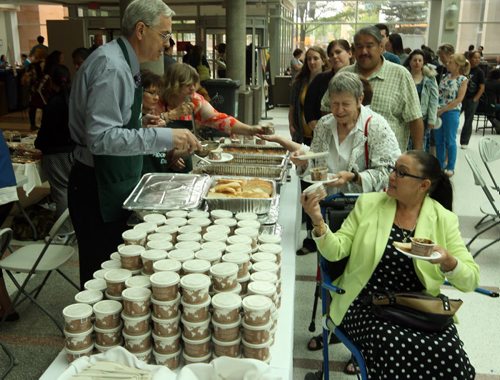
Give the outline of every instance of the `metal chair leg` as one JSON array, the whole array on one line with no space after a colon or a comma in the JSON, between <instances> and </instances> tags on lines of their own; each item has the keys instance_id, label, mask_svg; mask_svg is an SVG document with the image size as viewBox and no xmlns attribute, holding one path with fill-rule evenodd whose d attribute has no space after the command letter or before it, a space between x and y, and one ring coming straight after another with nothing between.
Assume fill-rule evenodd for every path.
<instances>
[{"instance_id":1,"label":"metal chair leg","mask_svg":"<svg viewBox=\"0 0 500 380\"><path fill-rule=\"evenodd\" d=\"M480 235L489 230L495 226L499 224L500 224L500 221L498 221L494 223L480 231L466 244L466 246L469 250L471 243L476 240Z\"/></svg>"},{"instance_id":2,"label":"metal chair leg","mask_svg":"<svg viewBox=\"0 0 500 380\"><path fill-rule=\"evenodd\" d=\"M500 238L497 239L491 242L484 246L473 255L473 258L476 258L483 250L496 243L500 241Z\"/></svg>"},{"instance_id":3,"label":"metal chair leg","mask_svg":"<svg viewBox=\"0 0 500 380\"><path fill-rule=\"evenodd\" d=\"M0 379L5 379L10 372L17 363L17 361L15 357L5 344L1 343L0 341L0 346L4 352L7 356L9 361L6 370L2 373L0 373Z\"/></svg>"}]
</instances>

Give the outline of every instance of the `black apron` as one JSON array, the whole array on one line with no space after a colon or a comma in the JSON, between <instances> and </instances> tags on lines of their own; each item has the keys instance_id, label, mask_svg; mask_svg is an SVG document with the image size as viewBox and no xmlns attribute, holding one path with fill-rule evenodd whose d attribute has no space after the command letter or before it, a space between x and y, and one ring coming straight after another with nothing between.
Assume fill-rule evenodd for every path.
<instances>
[{"instance_id":1,"label":"black apron","mask_svg":"<svg viewBox=\"0 0 500 380\"><path fill-rule=\"evenodd\" d=\"M101 214L104 222L111 222L120 220L128 217L128 212L122 209L122 204L140 180L142 172L142 155L128 156L93 155L94 165L97 183ZM134 100L131 110L131 117L129 123L121 128L134 129L139 129L141 125L142 94L144 89L140 86L134 90ZM126 47L122 39L117 39L118 43L122 51L130 68L130 61Z\"/></svg>"}]
</instances>

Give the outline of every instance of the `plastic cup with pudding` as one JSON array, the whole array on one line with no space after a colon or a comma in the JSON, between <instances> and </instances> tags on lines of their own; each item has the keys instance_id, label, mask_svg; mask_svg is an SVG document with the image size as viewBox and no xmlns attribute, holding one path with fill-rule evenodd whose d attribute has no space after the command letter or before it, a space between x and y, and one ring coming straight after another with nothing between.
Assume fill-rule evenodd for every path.
<instances>
[{"instance_id":1,"label":"plastic cup with pudding","mask_svg":"<svg viewBox=\"0 0 500 380\"><path fill-rule=\"evenodd\" d=\"M104 279L104 274L110 269L98 269L100 270L96 270L93 274L93 278L96 279ZM115 269L117 268L112 268ZM121 264L120 265L121 267Z\"/></svg>"},{"instance_id":2,"label":"plastic cup with pudding","mask_svg":"<svg viewBox=\"0 0 500 380\"><path fill-rule=\"evenodd\" d=\"M176 260L182 263L188 260L190 260L194 258L194 253L192 250L184 249L175 249L173 250L168 252L168 258Z\"/></svg>"},{"instance_id":3,"label":"plastic cup with pudding","mask_svg":"<svg viewBox=\"0 0 500 380\"><path fill-rule=\"evenodd\" d=\"M150 348L142 352L132 352L133 355L139 360L147 364L151 362L152 360L152 348Z\"/></svg>"},{"instance_id":4,"label":"plastic cup with pudding","mask_svg":"<svg viewBox=\"0 0 500 380\"><path fill-rule=\"evenodd\" d=\"M248 342L244 339L242 339L243 350L243 354L245 358L250 358L259 360L264 361L268 360L270 356L269 352L271 344L271 339L266 342L258 344L253 344Z\"/></svg>"},{"instance_id":5,"label":"plastic cup with pudding","mask_svg":"<svg viewBox=\"0 0 500 380\"><path fill-rule=\"evenodd\" d=\"M157 272L151 275L150 279L152 287L152 293L155 299L161 301L168 301L175 300L179 291L179 285L180 277L178 273L170 271L163 271L161 272Z\"/></svg>"},{"instance_id":6,"label":"plastic cup with pudding","mask_svg":"<svg viewBox=\"0 0 500 380\"><path fill-rule=\"evenodd\" d=\"M278 244L278 246L281 242L281 236L276 234L264 233L263 233L258 236L258 241L261 245L264 244Z\"/></svg>"},{"instance_id":7,"label":"plastic cup with pudding","mask_svg":"<svg viewBox=\"0 0 500 380\"><path fill-rule=\"evenodd\" d=\"M202 273L208 275L210 270L211 264L209 261L205 260L195 259L191 259L193 260L188 260L183 263L182 267L184 274L195 273Z\"/></svg>"},{"instance_id":8,"label":"plastic cup with pudding","mask_svg":"<svg viewBox=\"0 0 500 380\"><path fill-rule=\"evenodd\" d=\"M208 330L208 323L207 325L207 335L205 336L193 339L188 337L186 334L186 330L183 331L182 337L184 348L184 352L188 355L194 357L203 357L211 352L211 337Z\"/></svg>"},{"instance_id":9,"label":"plastic cup with pudding","mask_svg":"<svg viewBox=\"0 0 500 380\"><path fill-rule=\"evenodd\" d=\"M106 292L111 296L116 297L121 297L122 292L125 288L125 283L128 278L132 277L132 271L125 269L113 269L108 271L105 275L105 279L107 286Z\"/></svg>"},{"instance_id":10,"label":"plastic cup with pudding","mask_svg":"<svg viewBox=\"0 0 500 380\"><path fill-rule=\"evenodd\" d=\"M122 238L124 242L125 245L137 245L144 246L146 242L146 238L147 234L144 230L138 229L133 229L135 228L124 231L122 234Z\"/></svg>"},{"instance_id":11,"label":"plastic cup with pudding","mask_svg":"<svg viewBox=\"0 0 500 380\"><path fill-rule=\"evenodd\" d=\"M210 150L208 154L208 158L211 160L218 161L222 159L223 148L218 148L216 149Z\"/></svg>"},{"instance_id":12,"label":"plastic cup with pudding","mask_svg":"<svg viewBox=\"0 0 500 380\"><path fill-rule=\"evenodd\" d=\"M249 272L250 260L249 254L244 251L240 251L234 250L234 252L229 252L222 256L222 261L225 262L233 263L238 265L238 272L237 277L240 278L246 277ZM239 247L239 245L233 245L227 247L228 249L234 247Z\"/></svg>"},{"instance_id":13,"label":"plastic cup with pudding","mask_svg":"<svg viewBox=\"0 0 500 380\"><path fill-rule=\"evenodd\" d=\"M107 293L109 292L105 291L104 294L104 298L107 300L112 300L119 301L120 303L122 302L122 298L120 294L120 296L113 296Z\"/></svg>"},{"instance_id":14,"label":"plastic cup with pudding","mask_svg":"<svg viewBox=\"0 0 500 380\"><path fill-rule=\"evenodd\" d=\"M123 331L122 332L124 339L124 347L132 353L140 353L148 350L152 347L151 340L151 330L149 330L145 333L140 335L132 335L128 334Z\"/></svg>"},{"instance_id":15,"label":"plastic cup with pudding","mask_svg":"<svg viewBox=\"0 0 500 380\"><path fill-rule=\"evenodd\" d=\"M151 294L151 290L147 288L138 287L136 288L127 288L122 292L123 304L123 314L128 316L135 317L143 316L149 314L150 302Z\"/></svg>"},{"instance_id":16,"label":"plastic cup with pudding","mask_svg":"<svg viewBox=\"0 0 500 380\"><path fill-rule=\"evenodd\" d=\"M182 317L185 321L194 323L206 321L210 316L209 312L209 308L211 301L209 297L205 302L198 304L188 304L182 300L181 302L183 309Z\"/></svg>"},{"instance_id":17,"label":"plastic cup with pudding","mask_svg":"<svg viewBox=\"0 0 500 380\"><path fill-rule=\"evenodd\" d=\"M171 242L172 240L172 235L168 233L155 232L147 236L147 242L152 241L167 241Z\"/></svg>"},{"instance_id":18,"label":"plastic cup with pudding","mask_svg":"<svg viewBox=\"0 0 500 380\"><path fill-rule=\"evenodd\" d=\"M102 346L96 343L94 344L95 348L98 353L104 353L116 347L122 346L123 345L121 341L120 342L120 343L116 345L112 346ZM121 334L120 332L120 336L121 338Z\"/></svg>"},{"instance_id":19,"label":"plastic cup with pudding","mask_svg":"<svg viewBox=\"0 0 500 380\"><path fill-rule=\"evenodd\" d=\"M319 166L310 169L310 176L312 181L323 181L327 180L328 176L328 168L325 166Z\"/></svg>"},{"instance_id":20,"label":"plastic cup with pudding","mask_svg":"<svg viewBox=\"0 0 500 380\"><path fill-rule=\"evenodd\" d=\"M214 290L223 291L227 291L231 290L235 288L237 284L238 265L236 263L228 262L224 262L213 265L210 269L210 273L212 277L212 282ZM223 258L224 261L224 255Z\"/></svg>"},{"instance_id":21,"label":"plastic cup with pudding","mask_svg":"<svg viewBox=\"0 0 500 380\"><path fill-rule=\"evenodd\" d=\"M247 275L241 278L237 278L239 279L237 280L241 287L240 295L247 295L248 285L250 281L250 274L248 273Z\"/></svg>"},{"instance_id":22,"label":"plastic cup with pudding","mask_svg":"<svg viewBox=\"0 0 500 380\"><path fill-rule=\"evenodd\" d=\"M175 353L179 351L181 347L180 344L180 330L178 333L172 336L164 337L166 336L161 336L157 335L153 332L152 336L153 338L153 343L154 351L162 355Z\"/></svg>"},{"instance_id":23,"label":"plastic cup with pudding","mask_svg":"<svg viewBox=\"0 0 500 380\"><path fill-rule=\"evenodd\" d=\"M122 326L120 325L111 329L103 329L96 327L94 328L95 334L95 342L97 346L104 347L113 347L121 344L122 338L121 331L122 333Z\"/></svg>"},{"instance_id":24,"label":"plastic cup with pudding","mask_svg":"<svg viewBox=\"0 0 500 380\"><path fill-rule=\"evenodd\" d=\"M167 252L173 249L173 242L169 241L159 240L151 240L146 243L146 249L149 250L162 250Z\"/></svg>"},{"instance_id":25,"label":"plastic cup with pudding","mask_svg":"<svg viewBox=\"0 0 500 380\"><path fill-rule=\"evenodd\" d=\"M230 235L232 235L237 225L237 220L233 218L218 218L220 219L215 219L214 222L215 225L222 225L226 226L230 228Z\"/></svg>"},{"instance_id":26,"label":"plastic cup with pudding","mask_svg":"<svg viewBox=\"0 0 500 380\"><path fill-rule=\"evenodd\" d=\"M156 364L164 366L170 369L170 370L174 370L178 368L180 364L181 352L180 348L177 352L170 354L161 354L153 350L153 355L155 359Z\"/></svg>"},{"instance_id":27,"label":"plastic cup with pudding","mask_svg":"<svg viewBox=\"0 0 500 380\"><path fill-rule=\"evenodd\" d=\"M211 321L210 314L206 320L197 322L190 322L185 319L183 315L181 317L181 321L183 328L183 339L185 338L195 340L201 340L210 335L210 319Z\"/></svg>"},{"instance_id":28,"label":"plastic cup with pudding","mask_svg":"<svg viewBox=\"0 0 500 380\"><path fill-rule=\"evenodd\" d=\"M189 211L181 210L172 210L167 212L166 211L166 215L167 219L180 218L187 218L188 212Z\"/></svg>"},{"instance_id":29,"label":"plastic cup with pudding","mask_svg":"<svg viewBox=\"0 0 500 380\"><path fill-rule=\"evenodd\" d=\"M212 320L213 332L214 336L217 340L224 341L233 341L240 337L241 318L238 314L238 318L236 322L226 324L217 322L214 320Z\"/></svg>"},{"instance_id":30,"label":"plastic cup with pudding","mask_svg":"<svg viewBox=\"0 0 500 380\"><path fill-rule=\"evenodd\" d=\"M227 290L218 290L214 288L213 290L214 294L223 293L233 293L242 296L241 289L242 291L242 288L239 282L237 282L235 287L233 289Z\"/></svg>"},{"instance_id":31,"label":"plastic cup with pudding","mask_svg":"<svg viewBox=\"0 0 500 380\"><path fill-rule=\"evenodd\" d=\"M116 260L111 259L101 263L101 268L104 269L118 269L122 267L120 262Z\"/></svg>"},{"instance_id":32,"label":"plastic cup with pudding","mask_svg":"<svg viewBox=\"0 0 500 380\"><path fill-rule=\"evenodd\" d=\"M87 304L91 306L100 301L103 299L103 293L102 291L94 290L85 290L76 294L74 298L75 302L80 303Z\"/></svg>"},{"instance_id":33,"label":"plastic cup with pudding","mask_svg":"<svg viewBox=\"0 0 500 380\"><path fill-rule=\"evenodd\" d=\"M168 253L164 250L158 250L150 249L152 250L147 250L141 253L141 258L143 266L143 272L148 275L150 275L154 273L153 267L153 263L160 260L165 259L166 259Z\"/></svg>"},{"instance_id":34,"label":"plastic cup with pudding","mask_svg":"<svg viewBox=\"0 0 500 380\"><path fill-rule=\"evenodd\" d=\"M251 237L243 235L233 235L228 237L227 242L228 245L243 244L249 246L251 252L252 239Z\"/></svg>"},{"instance_id":35,"label":"plastic cup with pudding","mask_svg":"<svg viewBox=\"0 0 500 380\"><path fill-rule=\"evenodd\" d=\"M197 233L188 233L186 234L178 234L177 238L177 242L183 242L188 241L201 242L201 234Z\"/></svg>"},{"instance_id":36,"label":"plastic cup with pudding","mask_svg":"<svg viewBox=\"0 0 500 380\"><path fill-rule=\"evenodd\" d=\"M257 252L251 255L251 262L253 263L263 261L277 262L277 256L271 253L265 252Z\"/></svg>"},{"instance_id":37,"label":"plastic cup with pudding","mask_svg":"<svg viewBox=\"0 0 500 380\"><path fill-rule=\"evenodd\" d=\"M255 222L258 218L258 216L256 213L250 212L239 212L235 214L235 218L237 221L248 220L255 220Z\"/></svg>"},{"instance_id":38,"label":"plastic cup with pudding","mask_svg":"<svg viewBox=\"0 0 500 380\"><path fill-rule=\"evenodd\" d=\"M273 243L263 243L259 245L258 250L258 251L263 252L270 253L276 255L276 262L279 264L281 261L282 248L279 244Z\"/></svg>"},{"instance_id":39,"label":"plastic cup with pudding","mask_svg":"<svg viewBox=\"0 0 500 380\"><path fill-rule=\"evenodd\" d=\"M94 344L82 350L76 351L65 348L66 358L69 363L70 363L79 358L85 356L91 356L94 348Z\"/></svg>"},{"instance_id":40,"label":"plastic cup with pudding","mask_svg":"<svg viewBox=\"0 0 500 380\"><path fill-rule=\"evenodd\" d=\"M425 238L418 238L415 237L411 238L411 253L415 255L422 256L429 256L433 253L435 245L436 245L431 239Z\"/></svg>"},{"instance_id":41,"label":"plastic cup with pudding","mask_svg":"<svg viewBox=\"0 0 500 380\"><path fill-rule=\"evenodd\" d=\"M178 232L178 231L180 227L174 224L169 224L171 225L163 225L161 226L156 228L155 232L160 233L167 233L171 235L172 237L172 243L175 243Z\"/></svg>"},{"instance_id":42,"label":"plastic cup with pudding","mask_svg":"<svg viewBox=\"0 0 500 380\"><path fill-rule=\"evenodd\" d=\"M124 245L126 246L119 247L118 251L121 257L121 267L125 269L134 270L140 270L142 267L141 254L145 251L145 247L138 245Z\"/></svg>"},{"instance_id":43,"label":"plastic cup with pudding","mask_svg":"<svg viewBox=\"0 0 500 380\"><path fill-rule=\"evenodd\" d=\"M227 324L231 324L239 320L240 311L242 302L240 295L225 292L216 294L212 297L213 315L212 320L220 323Z\"/></svg>"},{"instance_id":44,"label":"plastic cup with pudding","mask_svg":"<svg viewBox=\"0 0 500 380\"><path fill-rule=\"evenodd\" d=\"M84 283L84 288L87 290L98 290L102 292L106 291L107 285L105 279L101 279L97 278L99 279L93 279L89 280Z\"/></svg>"},{"instance_id":45,"label":"plastic cup with pudding","mask_svg":"<svg viewBox=\"0 0 500 380\"><path fill-rule=\"evenodd\" d=\"M143 223L139 223L133 227L134 229L146 232L147 235L154 233L155 231L158 227L156 223L146 222L141 222Z\"/></svg>"},{"instance_id":46,"label":"plastic cup with pudding","mask_svg":"<svg viewBox=\"0 0 500 380\"><path fill-rule=\"evenodd\" d=\"M185 365L203 363L208 363L210 362L212 357L212 353L211 352L204 356L200 357L193 357L189 355L184 351L182 353L182 357L184 361Z\"/></svg>"},{"instance_id":47,"label":"plastic cup with pudding","mask_svg":"<svg viewBox=\"0 0 500 380\"><path fill-rule=\"evenodd\" d=\"M279 270L280 268L278 264L276 263L265 261L260 261L262 262L257 262L252 265L252 271L254 272L258 272L262 271L275 273L278 277L279 280L280 276Z\"/></svg>"},{"instance_id":48,"label":"plastic cup with pudding","mask_svg":"<svg viewBox=\"0 0 500 380\"><path fill-rule=\"evenodd\" d=\"M270 320L271 314L271 309L273 305L272 300L268 297L261 295L249 295L243 299L242 305L244 310L244 320L247 324L256 326L263 325L267 324Z\"/></svg>"},{"instance_id":49,"label":"plastic cup with pudding","mask_svg":"<svg viewBox=\"0 0 500 380\"><path fill-rule=\"evenodd\" d=\"M172 259L166 258L168 259L164 259L154 262L153 265L153 269L155 273L168 271L175 272L179 273L182 267L182 263L178 260Z\"/></svg>"},{"instance_id":50,"label":"plastic cup with pudding","mask_svg":"<svg viewBox=\"0 0 500 380\"><path fill-rule=\"evenodd\" d=\"M271 336L270 332L273 322L271 319L267 324L259 326L250 325L243 321L242 324L243 329L242 330L243 337L248 343L255 344L261 344L269 341Z\"/></svg>"},{"instance_id":51,"label":"plastic cup with pudding","mask_svg":"<svg viewBox=\"0 0 500 380\"><path fill-rule=\"evenodd\" d=\"M181 313L180 314L180 310L177 315L173 318L165 319L158 318L153 315L152 317L153 325L153 330L156 335L165 337L169 336L173 336L177 334L180 330L180 323L179 325Z\"/></svg>"},{"instance_id":52,"label":"plastic cup with pudding","mask_svg":"<svg viewBox=\"0 0 500 380\"><path fill-rule=\"evenodd\" d=\"M225 243L221 241L208 241L210 242L206 242L202 243L201 249L205 249L216 250L220 251L222 253L225 251L226 247L226 243Z\"/></svg>"},{"instance_id":53,"label":"plastic cup with pudding","mask_svg":"<svg viewBox=\"0 0 500 380\"><path fill-rule=\"evenodd\" d=\"M163 225L165 223L166 219L165 215L157 213L152 213L150 214L144 215L143 220L148 223L153 223L159 226Z\"/></svg>"},{"instance_id":54,"label":"plastic cup with pudding","mask_svg":"<svg viewBox=\"0 0 500 380\"><path fill-rule=\"evenodd\" d=\"M93 309L91 305L80 303L76 303L68 306L63 309L63 315L65 323L65 331L72 333L81 333L89 330L92 326L92 319Z\"/></svg>"},{"instance_id":55,"label":"plastic cup with pudding","mask_svg":"<svg viewBox=\"0 0 500 380\"><path fill-rule=\"evenodd\" d=\"M215 337L212 337L213 346L214 352L218 357L223 356L231 357L235 358L239 357L240 353L240 348L241 338L237 338L237 339L229 342L217 340Z\"/></svg>"},{"instance_id":56,"label":"plastic cup with pudding","mask_svg":"<svg viewBox=\"0 0 500 380\"><path fill-rule=\"evenodd\" d=\"M179 241L175 246L176 249L184 249L189 250L195 252L199 251L201 249L201 245L199 242L195 241Z\"/></svg>"},{"instance_id":57,"label":"plastic cup with pudding","mask_svg":"<svg viewBox=\"0 0 500 380\"><path fill-rule=\"evenodd\" d=\"M212 220L221 219L226 219L233 218L233 214L232 212L228 210L219 209L215 209L210 211L210 218L211 216Z\"/></svg>"},{"instance_id":58,"label":"plastic cup with pudding","mask_svg":"<svg viewBox=\"0 0 500 380\"><path fill-rule=\"evenodd\" d=\"M177 217L173 218L167 218L167 219L164 226L157 228L160 229L167 229L164 227L169 226L174 227L178 230L181 227L187 224L187 219L185 218L180 218ZM172 242L176 242L178 234L178 232L174 239L174 234L170 234L173 236Z\"/></svg>"},{"instance_id":59,"label":"plastic cup with pudding","mask_svg":"<svg viewBox=\"0 0 500 380\"><path fill-rule=\"evenodd\" d=\"M203 218L199 217L200 218L192 218L188 219L188 225L196 225L201 227L202 228L201 232L202 236L205 232L206 234L206 228L211 224L211 220L207 217Z\"/></svg>"},{"instance_id":60,"label":"plastic cup with pudding","mask_svg":"<svg viewBox=\"0 0 500 380\"><path fill-rule=\"evenodd\" d=\"M140 316L132 316L125 314L123 311L121 315L124 325L123 330L126 334L133 335L142 335L148 331L149 329L151 318L151 314L148 309L148 314Z\"/></svg>"},{"instance_id":61,"label":"plastic cup with pudding","mask_svg":"<svg viewBox=\"0 0 500 380\"><path fill-rule=\"evenodd\" d=\"M112 260L121 261L121 259L119 254L116 250L116 252L114 252L110 255L110 259Z\"/></svg>"},{"instance_id":62,"label":"plastic cup with pudding","mask_svg":"<svg viewBox=\"0 0 500 380\"><path fill-rule=\"evenodd\" d=\"M206 232L208 233L212 233L212 232L216 233L220 233L228 236L231 230L228 226L220 225L211 225L206 228Z\"/></svg>"},{"instance_id":63,"label":"plastic cup with pudding","mask_svg":"<svg viewBox=\"0 0 500 380\"><path fill-rule=\"evenodd\" d=\"M189 218L187 219L196 218L208 218L210 217L210 213L206 211L200 210L191 210L193 211L189 211L187 217Z\"/></svg>"},{"instance_id":64,"label":"plastic cup with pudding","mask_svg":"<svg viewBox=\"0 0 500 380\"><path fill-rule=\"evenodd\" d=\"M303 192L304 195L309 196L315 195L319 197L320 200L326 198L327 194L325 187L320 181L319 183L315 183L306 188Z\"/></svg>"},{"instance_id":65,"label":"plastic cup with pudding","mask_svg":"<svg viewBox=\"0 0 500 380\"><path fill-rule=\"evenodd\" d=\"M127 279L125 283L126 288L151 288L151 283L148 275L138 275L137 276L133 276Z\"/></svg>"},{"instance_id":66,"label":"plastic cup with pudding","mask_svg":"<svg viewBox=\"0 0 500 380\"><path fill-rule=\"evenodd\" d=\"M250 275L250 281L263 281L271 283L276 285L278 282L278 277L275 273L263 271L259 271L261 272L255 272Z\"/></svg>"},{"instance_id":67,"label":"plastic cup with pudding","mask_svg":"<svg viewBox=\"0 0 500 380\"><path fill-rule=\"evenodd\" d=\"M241 228L236 228L234 232L237 235L241 235L248 236L252 238L252 249L258 248L257 247L257 239L259 234L259 230L254 228L248 227L243 227Z\"/></svg>"},{"instance_id":68,"label":"plastic cup with pudding","mask_svg":"<svg viewBox=\"0 0 500 380\"><path fill-rule=\"evenodd\" d=\"M187 225L180 227L179 226L178 233L180 234L199 233L201 233L202 227L198 225L187 224Z\"/></svg>"},{"instance_id":69,"label":"plastic cup with pudding","mask_svg":"<svg viewBox=\"0 0 500 380\"><path fill-rule=\"evenodd\" d=\"M217 250L211 249L202 249L196 252L195 253L195 258L201 260L207 261L211 264L209 265L212 266L220 262L222 256L222 252Z\"/></svg>"},{"instance_id":70,"label":"plastic cup with pudding","mask_svg":"<svg viewBox=\"0 0 500 380\"><path fill-rule=\"evenodd\" d=\"M219 232L208 232L203 235L203 241L206 242L219 242L226 243L228 236L229 235Z\"/></svg>"},{"instance_id":71,"label":"plastic cup with pudding","mask_svg":"<svg viewBox=\"0 0 500 380\"><path fill-rule=\"evenodd\" d=\"M257 220L243 219L245 220L242 220L238 221L237 226L239 228L253 228L259 230L261 226L261 223Z\"/></svg>"},{"instance_id":72,"label":"plastic cup with pudding","mask_svg":"<svg viewBox=\"0 0 500 380\"><path fill-rule=\"evenodd\" d=\"M210 277L204 274L196 273L191 273L193 274L188 274L182 277L180 283L182 290L182 298L186 303L193 304L199 304L205 302L209 297L209 288L211 284Z\"/></svg>"},{"instance_id":73,"label":"plastic cup with pudding","mask_svg":"<svg viewBox=\"0 0 500 380\"><path fill-rule=\"evenodd\" d=\"M254 281L248 284L248 293L249 295L256 294L265 296L269 297L276 305L277 295L276 287L277 286L272 283L264 281Z\"/></svg>"},{"instance_id":74,"label":"plastic cup with pudding","mask_svg":"<svg viewBox=\"0 0 500 380\"><path fill-rule=\"evenodd\" d=\"M122 305L120 302L112 300L104 300L100 301L93 306L93 310L95 317L95 327L103 329L112 329L118 327L121 323L120 314L122 310Z\"/></svg>"},{"instance_id":75,"label":"plastic cup with pudding","mask_svg":"<svg viewBox=\"0 0 500 380\"><path fill-rule=\"evenodd\" d=\"M152 306L153 312L153 316L159 319L170 319L174 318L178 315L180 302L180 294L179 292L174 300L166 301L162 301L158 300L153 297L151 299Z\"/></svg>"}]
</instances>

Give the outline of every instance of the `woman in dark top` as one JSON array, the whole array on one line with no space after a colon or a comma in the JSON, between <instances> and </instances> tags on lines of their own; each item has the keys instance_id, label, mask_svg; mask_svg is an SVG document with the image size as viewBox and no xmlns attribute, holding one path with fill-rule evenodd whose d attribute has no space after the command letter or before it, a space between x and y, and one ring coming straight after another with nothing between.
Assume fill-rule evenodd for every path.
<instances>
[{"instance_id":1,"label":"woman in dark top","mask_svg":"<svg viewBox=\"0 0 500 380\"><path fill-rule=\"evenodd\" d=\"M490 107L495 109L495 117L489 115L488 119L492 124L496 130L497 134L500 134L500 69L495 69L490 72L485 84L485 88L486 102Z\"/></svg>"}]
</instances>

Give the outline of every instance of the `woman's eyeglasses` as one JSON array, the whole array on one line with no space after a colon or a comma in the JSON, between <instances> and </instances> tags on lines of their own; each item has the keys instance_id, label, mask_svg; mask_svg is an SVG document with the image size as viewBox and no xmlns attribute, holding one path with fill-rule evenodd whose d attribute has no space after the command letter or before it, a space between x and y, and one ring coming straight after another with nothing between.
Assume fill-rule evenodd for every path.
<instances>
[{"instance_id":1,"label":"woman's eyeglasses","mask_svg":"<svg viewBox=\"0 0 500 380\"><path fill-rule=\"evenodd\" d=\"M387 168L389 171L389 173L395 172L396 176L396 177L401 178L408 177L423 180L427 179L427 178L410 174L397 167L390 165L388 165Z\"/></svg>"}]
</instances>

